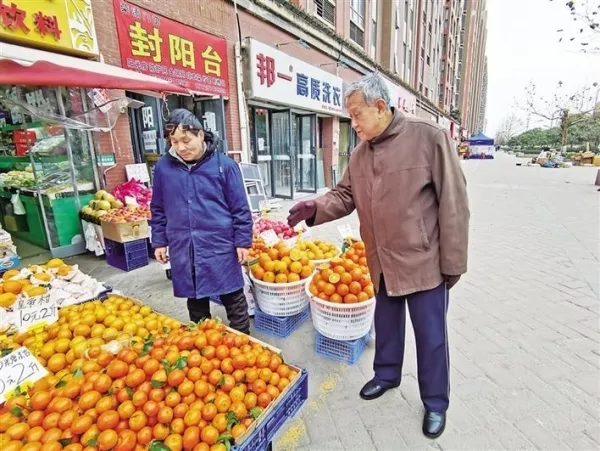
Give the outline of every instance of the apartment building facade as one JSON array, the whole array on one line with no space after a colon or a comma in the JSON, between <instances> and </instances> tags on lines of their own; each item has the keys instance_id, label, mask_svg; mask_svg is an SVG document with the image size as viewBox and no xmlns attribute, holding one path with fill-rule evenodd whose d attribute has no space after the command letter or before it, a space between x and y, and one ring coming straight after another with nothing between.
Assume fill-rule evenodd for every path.
<instances>
[{"instance_id":1,"label":"apartment building facade","mask_svg":"<svg viewBox=\"0 0 600 451\"><path fill-rule=\"evenodd\" d=\"M379 70L389 86L393 105L409 115L417 115L417 96L394 75L377 64L381 51L381 24L383 11L380 0L234 0L174 0L168 4L143 0L97 0L94 10L101 58L107 63L154 75L185 86L195 94L190 97L169 95L165 100L129 93L112 93L132 97L144 103L143 108L121 115L111 135L100 139L97 145L102 149L116 148L114 165L103 170L111 187L125 181L127 164L155 161L167 150L162 128L166 116L173 108L184 107L194 111L201 121L222 139L222 152L239 161L258 164L268 197L292 198L301 193L311 193L336 183L344 171L357 140L343 103L343 86L364 74Z\"/></svg>"},{"instance_id":2,"label":"apartment building facade","mask_svg":"<svg viewBox=\"0 0 600 451\"><path fill-rule=\"evenodd\" d=\"M459 66L460 70L459 107L461 115L462 123L466 136L475 135L483 126L484 120L479 121L482 114L485 118L485 102L484 79L486 56L487 26L487 15L486 0L464 0L462 12L461 47Z\"/></svg>"},{"instance_id":3,"label":"apartment building facade","mask_svg":"<svg viewBox=\"0 0 600 451\"><path fill-rule=\"evenodd\" d=\"M459 102L460 74L460 53L461 49L460 36L462 21L462 12L463 0L445 0L444 11L444 30L440 76L439 97L438 102L439 108L447 114L458 107Z\"/></svg>"}]
</instances>

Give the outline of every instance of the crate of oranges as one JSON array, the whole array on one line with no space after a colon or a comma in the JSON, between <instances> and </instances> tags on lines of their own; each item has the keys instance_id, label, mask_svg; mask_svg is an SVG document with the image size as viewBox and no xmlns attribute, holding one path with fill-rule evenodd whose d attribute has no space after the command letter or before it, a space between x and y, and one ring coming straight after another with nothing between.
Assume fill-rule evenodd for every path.
<instances>
[{"instance_id":1,"label":"crate of oranges","mask_svg":"<svg viewBox=\"0 0 600 451\"><path fill-rule=\"evenodd\" d=\"M309 301L305 291L306 283L314 271L315 265L310 262L309 258L298 251L290 248L281 242L258 255L257 262L250 266L250 278L253 283L256 301L260 309L266 314L281 317L294 316L304 311L308 305Z\"/></svg>"},{"instance_id":2,"label":"crate of oranges","mask_svg":"<svg viewBox=\"0 0 600 451\"><path fill-rule=\"evenodd\" d=\"M373 319L375 306L374 287L366 263L364 244L360 241L355 243L340 257L334 258L328 263L319 266L316 272L306 286L307 294L311 299L311 312L314 326L317 331L326 337L336 340L353 340L363 337L369 333Z\"/></svg>"}]
</instances>

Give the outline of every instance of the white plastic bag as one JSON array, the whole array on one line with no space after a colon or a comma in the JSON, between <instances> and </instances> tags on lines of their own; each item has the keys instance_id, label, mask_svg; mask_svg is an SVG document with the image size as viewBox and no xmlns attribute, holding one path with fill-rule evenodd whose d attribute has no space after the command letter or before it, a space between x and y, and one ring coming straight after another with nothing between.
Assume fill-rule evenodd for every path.
<instances>
[{"instance_id":1,"label":"white plastic bag","mask_svg":"<svg viewBox=\"0 0 600 451\"><path fill-rule=\"evenodd\" d=\"M11 202L13 206L13 210L15 215L24 215L26 214L26 210L20 198L19 192L16 192L18 193L12 195L11 200Z\"/></svg>"}]
</instances>

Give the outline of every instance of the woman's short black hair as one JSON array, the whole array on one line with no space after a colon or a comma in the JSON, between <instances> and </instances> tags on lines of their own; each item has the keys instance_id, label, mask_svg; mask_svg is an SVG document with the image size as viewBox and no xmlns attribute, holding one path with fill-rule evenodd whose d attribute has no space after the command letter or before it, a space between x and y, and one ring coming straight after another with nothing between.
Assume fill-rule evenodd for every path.
<instances>
[{"instance_id":1,"label":"woman's short black hair","mask_svg":"<svg viewBox=\"0 0 600 451\"><path fill-rule=\"evenodd\" d=\"M165 136L171 136L180 125L183 129L192 133L198 135L200 131L203 131L203 126L199 119L195 116L193 112L183 108L179 108L172 111L167 119L165 126Z\"/></svg>"}]
</instances>

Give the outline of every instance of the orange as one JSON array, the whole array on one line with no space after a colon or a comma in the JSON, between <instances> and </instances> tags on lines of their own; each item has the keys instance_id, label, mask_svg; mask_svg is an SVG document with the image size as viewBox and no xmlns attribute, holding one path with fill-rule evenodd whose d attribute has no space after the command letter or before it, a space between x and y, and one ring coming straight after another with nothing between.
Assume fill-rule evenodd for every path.
<instances>
[{"instance_id":1,"label":"orange","mask_svg":"<svg viewBox=\"0 0 600 451\"><path fill-rule=\"evenodd\" d=\"M351 293L348 293L344 298L344 303L349 304L358 302L358 300L357 296Z\"/></svg>"},{"instance_id":2,"label":"orange","mask_svg":"<svg viewBox=\"0 0 600 451\"><path fill-rule=\"evenodd\" d=\"M275 276L274 272L270 271L266 271L264 275L262 280L265 282L270 283L274 283L275 281Z\"/></svg>"},{"instance_id":3,"label":"orange","mask_svg":"<svg viewBox=\"0 0 600 451\"><path fill-rule=\"evenodd\" d=\"M296 273L291 273L287 275L287 279L288 283L296 282L301 280L300 275Z\"/></svg>"},{"instance_id":4,"label":"orange","mask_svg":"<svg viewBox=\"0 0 600 451\"><path fill-rule=\"evenodd\" d=\"M183 448L183 438L181 435L177 434L169 434L164 441L165 446L169 448L172 451L181 451Z\"/></svg>"},{"instance_id":5,"label":"orange","mask_svg":"<svg viewBox=\"0 0 600 451\"><path fill-rule=\"evenodd\" d=\"M358 281L354 281L350 283L349 288L350 293L357 295L362 291L362 287L360 283Z\"/></svg>"},{"instance_id":6,"label":"orange","mask_svg":"<svg viewBox=\"0 0 600 451\"><path fill-rule=\"evenodd\" d=\"M275 283L283 284L288 282L288 278L286 274L284 273L278 273L275 278Z\"/></svg>"},{"instance_id":7,"label":"orange","mask_svg":"<svg viewBox=\"0 0 600 451\"><path fill-rule=\"evenodd\" d=\"M170 429L168 425L161 424L157 424L152 428L153 437L158 440L164 440L170 433Z\"/></svg>"},{"instance_id":8,"label":"orange","mask_svg":"<svg viewBox=\"0 0 600 451\"><path fill-rule=\"evenodd\" d=\"M116 427L120 420L120 417L118 412L114 410L109 410L104 412L98 417L97 424L98 428L103 431L116 428Z\"/></svg>"},{"instance_id":9,"label":"orange","mask_svg":"<svg viewBox=\"0 0 600 451\"><path fill-rule=\"evenodd\" d=\"M343 299L341 295L337 293L335 293L330 296L329 301L335 303L342 303L343 301Z\"/></svg>"},{"instance_id":10,"label":"orange","mask_svg":"<svg viewBox=\"0 0 600 451\"><path fill-rule=\"evenodd\" d=\"M209 445L214 445L217 441L220 434L219 433L217 429L213 426L208 425L210 426L207 426L201 430L201 440L205 443Z\"/></svg>"},{"instance_id":11,"label":"orange","mask_svg":"<svg viewBox=\"0 0 600 451\"><path fill-rule=\"evenodd\" d=\"M300 262L296 261L293 261L289 266L289 270L293 273L299 274L302 272L303 266Z\"/></svg>"},{"instance_id":12,"label":"orange","mask_svg":"<svg viewBox=\"0 0 600 451\"><path fill-rule=\"evenodd\" d=\"M330 296L336 292L336 288L334 284L329 283L327 284L326 284L324 289L323 292L328 296Z\"/></svg>"},{"instance_id":13,"label":"orange","mask_svg":"<svg viewBox=\"0 0 600 451\"><path fill-rule=\"evenodd\" d=\"M21 293L23 287L20 282L16 281L6 281L5 283L4 281L3 289L4 293L11 293L16 295Z\"/></svg>"},{"instance_id":14,"label":"orange","mask_svg":"<svg viewBox=\"0 0 600 451\"><path fill-rule=\"evenodd\" d=\"M192 426L186 428L183 434L183 440L182 445L186 450L190 450L194 449L194 447L200 443L200 428L196 426Z\"/></svg>"},{"instance_id":15,"label":"orange","mask_svg":"<svg viewBox=\"0 0 600 451\"><path fill-rule=\"evenodd\" d=\"M13 277L17 276L20 272L20 271L15 269L11 269L7 271L2 275L2 279L5 281L7 281Z\"/></svg>"},{"instance_id":16,"label":"orange","mask_svg":"<svg viewBox=\"0 0 600 451\"><path fill-rule=\"evenodd\" d=\"M265 271L261 265L257 264L256 264L250 268L254 277L259 280L262 280L264 276L265 272Z\"/></svg>"},{"instance_id":17,"label":"orange","mask_svg":"<svg viewBox=\"0 0 600 451\"><path fill-rule=\"evenodd\" d=\"M357 298L358 302L364 302L370 299L368 295L368 294L363 291L362 291L358 294Z\"/></svg>"},{"instance_id":18,"label":"orange","mask_svg":"<svg viewBox=\"0 0 600 451\"><path fill-rule=\"evenodd\" d=\"M113 449L116 445L118 441L118 436L116 432L112 429L108 429L101 432L97 439L97 443L99 451L107 451Z\"/></svg>"},{"instance_id":19,"label":"orange","mask_svg":"<svg viewBox=\"0 0 600 451\"><path fill-rule=\"evenodd\" d=\"M6 293L0 294L0 307L7 308L11 307L16 302L17 298L16 294L11 292L12 293ZM1 284L0 287L2 287Z\"/></svg>"}]
</instances>

